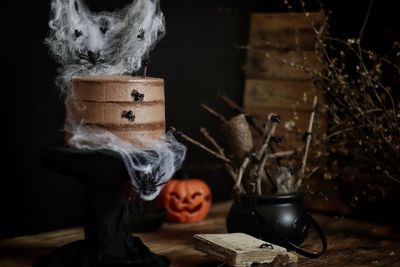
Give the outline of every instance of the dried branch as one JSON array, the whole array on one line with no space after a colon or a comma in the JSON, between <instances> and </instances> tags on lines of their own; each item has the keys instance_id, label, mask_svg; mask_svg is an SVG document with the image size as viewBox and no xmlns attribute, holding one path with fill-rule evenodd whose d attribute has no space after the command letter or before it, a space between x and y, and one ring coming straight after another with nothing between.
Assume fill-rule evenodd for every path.
<instances>
[{"instance_id":1,"label":"dried branch","mask_svg":"<svg viewBox=\"0 0 400 267\"><path fill-rule=\"evenodd\" d=\"M257 154L257 158L259 159L261 158L260 164L259 164L257 169L254 175L254 177L256 181L257 188L257 192L260 196L262 192L261 187L261 183L262 175L268 156L267 150L268 148L271 137L274 135L278 124L280 121L280 117L275 114L271 114L269 117L270 127L265 127L265 129L269 129L263 144L260 150Z\"/></svg>"},{"instance_id":2,"label":"dried branch","mask_svg":"<svg viewBox=\"0 0 400 267\"><path fill-rule=\"evenodd\" d=\"M262 135L264 141L266 137L267 139L267 136L271 128L271 124L270 120L267 120L267 121L264 126L262 134Z\"/></svg>"},{"instance_id":3,"label":"dried branch","mask_svg":"<svg viewBox=\"0 0 400 267\"><path fill-rule=\"evenodd\" d=\"M215 116L223 122L226 123L227 121L224 116L219 113L208 106L204 104L201 104L201 107L207 111L211 114Z\"/></svg>"},{"instance_id":4,"label":"dried branch","mask_svg":"<svg viewBox=\"0 0 400 267\"><path fill-rule=\"evenodd\" d=\"M238 105L225 95L221 94L217 94L218 98L234 110L239 113L246 113L244 109Z\"/></svg>"},{"instance_id":5,"label":"dried branch","mask_svg":"<svg viewBox=\"0 0 400 267\"><path fill-rule=\"evenodd\" d=\"M252 182L251 184L250 182L251 189L251 193L254 194L256 193L256 183Z\"/></svg>"},{"instance_id":6,"label":"dried branch","mask_svg":"<svg viewBox=\"0 0 400 267\"><path fill-rule=\"evenodd\" d=\"M217 149L218 153L223 157L227 158L224 152L224 150L209 133L206 128L202 127L201 129L200 127L200 132L202 133L204 137L210 144L214 146L215 149ZM232 165L225 162L224 161L224 165L226 169L230 175L233 179L236 179L237 176L235 171Z\"/></svg>"},{"instance_id":7,"label":"dried branch","mask_svg":"<svg viewBox=\"0 0 400 267\"><path fill-rule=\"evenodd\" d=\"M262 168L260 173L257 180L256 181L257 190L257 194L261 195L263 193L261 187L262 183L262 179L264 178L268 179L265 181L270 183L270 185L268 183L265 185L271 186L276 190L279 191L277 192L282 191L279 184L278 184L276 180L272 178L264 168ZM277 152L273 154L269 154L268 158L274 159L291 156L295 154L295 150L288 150L290 151L285 151ZM266 177L264 177L261 173L265 173Z\"/></svg>"},{"instance_id":8,"label":"dried branch","mask_svg":"<svg viewBox=\"0 0 400 267\"><path fill-rule=\"evenodd\" d=\"M394 177L386 170L382 173L384 173L384 175L396 182L399 183L400 183L400 180L395 178L396 177Z\"/></svg>"},{"instance_id":9,"label":"dried branch","mask_svg":"<svg viewBox=\"0 0 400 267\"><path fill-rule=\"evenodd\" d=\"M322 51L323 55L322 62L323 70L315 70L310 73L313 79L326 93L326 98L328 105L328 111L333 118L334 133L332 129L328 129L330 146L335 151L341 148L345 148L343 154L346 159L346 154L353 153L362 159L351 171L354 175L355 168L363 173L368 165L377 170L389 169L391 173L400 173L400 161L395 159L400 158L400 142L397 136L400 131L399 108L398 99L394 100L390 88L387 84L397 79L386 80L383 75L383 68L390 67L399 74L400 67L395 63L385 56L381 56L369 50L364 49L361 44L366 26L369 19L374 0L370 0L364 21L357 37L344 40L321 35L317 31L314 24L310 23L317 41L317 52ZM382 110L382 112L369 113L368 110ZM397 181L386 174L382 173L384 177ZM375 181L375 176L366 178L366 184L371 177ZM353 146L358 143L359 149ZM302 11L306 13L304 6Z\"/></svg>"},{"instance_id":10,"label":"dried branch","mask_svg":"<svg viewBox=\"0 0 400 267\"><path fill-rule=\"evenodd\" d=\"M210 154L219 159L229 164L233 164L233 162L229 159L226 157L222 156L218 153L207 147L198 141L197 141L186 135L180 131L177 131L174 127L170 127L171 131L184 139L189 142L199 147Z\"/></svg>"},{"instance_id":11,"label":"dried branch","mask_svg":"<svg viewBox=\"0 0 400 267\"><path fill-rule=\"evenodd\" d=\"M257 160L261 160L263 155L267 149L268 148L271 137L274 135L277 126L280 121L279 115L272 113L268 115L268 120L264 129L267 133L265 136L263 145L262 146L256 154L256 158Z\"/></svg>"},{"instance_id":12,"label":"dried branch","mask_svg":"<svg viewBox=\"0 0 400 267\"><path fill-rule=\"evenodd\" d=\"M277 158L288 157L294 155L296 152L293 150L289 150L287 151L283 151L277 152L273 154L271 154L270 153L269 158L273 159Z\"/></svg>"},{"instance_id":13,"label":"dried branch","mask_svg":"<svg viewBox=\"0 0 400 267\"><path fill-rule=\"evenodd\" d=\"M245 191L242 186L241 184L243 176L250 162L251 161L249 156L247 156L243 161L239 169L236 181L233 189L238 193L245 193Z\"/></svg>"},{"instance_id":14,"label":"dried branch","mask_svg":"<svg viewBox=\"0 0 400 267\"><path fill-rule=\"evenodd\" d=\"M314 175L320 168L318 165L317 167L315 167L309 172L305 178L307 179Z\"/></svg>"},{"instance_id":15,"label":"dried branch","mask_svg":"<svg viewBox=\"0 0 400 267\"><path fill-rule=\"evenodd\" d=\"M234 110L239 113L243 113L251 126L260 134L262 134L263 130L256 118L252 115L247 113L243 108L238 105L225 95L219 94L218 95L218 96L221 100L222 101Z\"/></svg>"},{"instance_id":16,"label":"dried branch","mask_svg":"<svg viewBox=\"0 0 400 267\"><path fill-rule=\"evenodd\" d=\"M372 0L370 0L370 3L369 4L367 13L364 19L363 24L359 33L358 38L358 43L360 43L361 39L363 36L364 31L367 23L368 22L371 11L373 4L374 1Z\"/></svg>"},{"instance_id":17,"label":"dried branch","mask_svg":"<svg viewBox=\"0 0 400 267\"><path fill-rule=\"evenodd\" d=\"M310 117L308 128L306 134L306 144L304 154L302 160L299 176L300 182L303 178L304 180L305 173L305 169L308 156L309 152L309 148L312 138L312 130L316 111L318 102L318 98L319 97L315 96L313 102L313 108Z\"/></svg>"}]
</instances>

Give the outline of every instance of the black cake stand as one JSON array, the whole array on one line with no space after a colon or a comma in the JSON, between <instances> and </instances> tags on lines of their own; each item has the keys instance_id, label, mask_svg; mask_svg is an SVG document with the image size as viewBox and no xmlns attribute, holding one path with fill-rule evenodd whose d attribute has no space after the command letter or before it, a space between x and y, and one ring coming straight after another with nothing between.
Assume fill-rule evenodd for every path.
<instances>
[{"instance_id":1,"label":"black cake stand","mask_svg":"<svg viewBox=\"0 0 400 267\"><path fill-rule=\"evenodd\" d=\"M85 184L85 202L84 239L73 242L56 249L40 258L34 263L33 267L139 267L160 267L169 266L171 261L166 257L155 254L146 247L139 238L131 235L129 229L128 199L121 192L122 185L130 179L120 155L114 151L106 150L89 151L63 147L50 147L41 152L42 163L48 170L80 180Z\"/></svg>"}]
</instances>

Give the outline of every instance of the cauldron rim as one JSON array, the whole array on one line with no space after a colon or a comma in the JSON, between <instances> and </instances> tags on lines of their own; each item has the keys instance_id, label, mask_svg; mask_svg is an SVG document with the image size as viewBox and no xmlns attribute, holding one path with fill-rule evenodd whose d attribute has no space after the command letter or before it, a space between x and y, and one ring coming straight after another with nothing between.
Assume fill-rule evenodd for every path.
<instances>
[{"instance_id":1,"label":"cauldron rim","mask_svg":"<svg viewBox=\"0 0 400 267\"><path fill-rule=\"evenodd\" d=\"M283 194L273 195L263 195L249 194L241 193L237 195L237 200L235 201L242 203L255 203L259 204L272 203L287 203L294 202L303 201L304 193L300 191L295 192Z\"/></svg>"}]
</instances>

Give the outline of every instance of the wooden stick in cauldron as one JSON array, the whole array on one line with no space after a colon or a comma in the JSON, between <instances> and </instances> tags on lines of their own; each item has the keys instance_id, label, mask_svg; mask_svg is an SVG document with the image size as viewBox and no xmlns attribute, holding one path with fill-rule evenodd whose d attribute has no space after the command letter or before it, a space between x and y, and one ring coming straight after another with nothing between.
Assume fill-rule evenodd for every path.
<instances>
[{"instance_id":1,"label":"wooden stick in cauldron","mask_svg":"<svg viewBox=\"0 0 400 267\"><path fill-rule=\"evenodd\" d=\"M298 180L297 184L301 184L303 178L304 180L305 176L305 170L308 156L309 152L309 148L311 143L312 137L312 131L316 110L317 110L318 98L316 95L313 100L313 106L312 111L310 117L308 128L306 133L306 139L305 143L306 143L304 152L298 177L299 180Z\"/></svg>"}]
</instances>

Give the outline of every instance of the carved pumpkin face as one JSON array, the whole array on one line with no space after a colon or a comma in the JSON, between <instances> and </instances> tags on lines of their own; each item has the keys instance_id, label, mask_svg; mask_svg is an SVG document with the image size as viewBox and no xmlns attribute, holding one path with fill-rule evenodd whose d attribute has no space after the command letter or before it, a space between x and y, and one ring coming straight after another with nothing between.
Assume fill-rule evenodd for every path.
<instances>
[{"instance_id":1,"label":"carved pumpkin face","mask_svg":"<svg viewBox=\"0 0 400 267\"><path fill-rule=\"evenodd\" d=\"M184 223L189 223L203 220L207 215L211 205L211 193L209 187L204 181L197 179L192 179L178 180L174 179L169 181L167 185L164 188L161 194L161 200L164 206L167 210L169 220L172 221Z\"/></svg>"}]
</instances>

